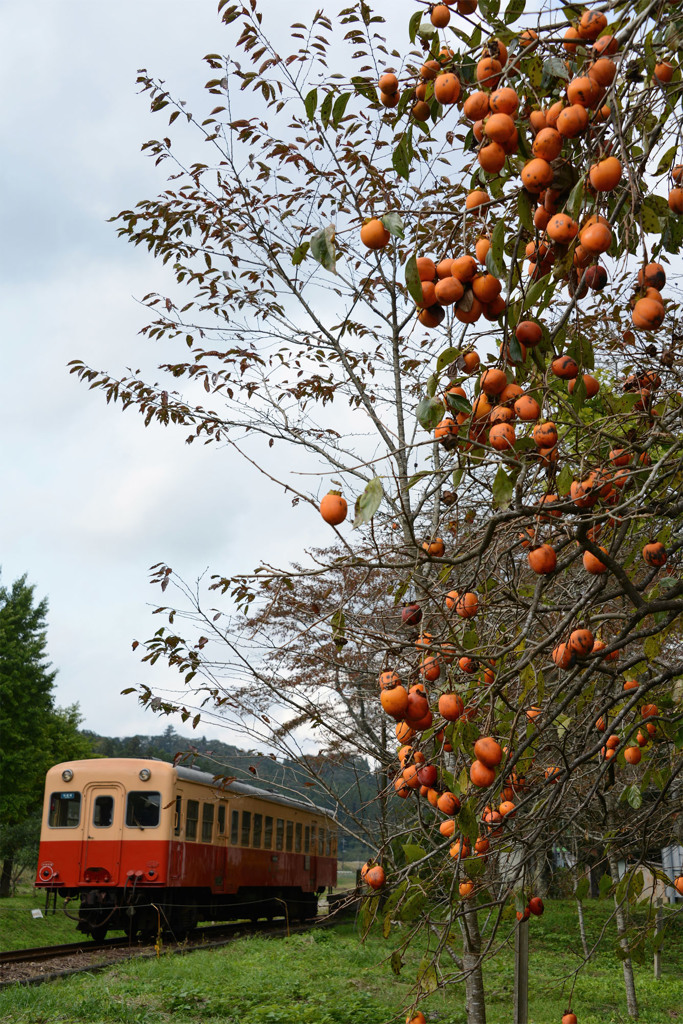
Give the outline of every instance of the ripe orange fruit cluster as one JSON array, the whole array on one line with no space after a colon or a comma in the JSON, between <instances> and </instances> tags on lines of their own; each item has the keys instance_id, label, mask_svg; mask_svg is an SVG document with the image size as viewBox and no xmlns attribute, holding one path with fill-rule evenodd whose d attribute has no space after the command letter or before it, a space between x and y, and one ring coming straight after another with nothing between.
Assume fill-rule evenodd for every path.
<instances>
[{"instance_id":1,"label":"ripe orange fruit cluster","mask_svg":"<svg viewBox=\"0 0 683 1024\"><path fill-rule=\"evenodd\" d=\"M661 291L666 283L666 272L660 263L649 263L639 271L637 279L637 288L632 310L632 320L635 328L651 331L657 330L663 324L666 313Z\"/></svg>"},{"instance_id":2,"label":"ripe orange fruit cluster","mask_svg":"<svg viewBox=\"0 0 683 1024\"><path fill-rule=\"evenodd\" d=\"M502 282L492 274L479 271L477 259L469 254L456 258L445 258L437 263L429 257L422 256L417 259L417 268L422 287L419 319L423 326L432 328L439 326L444 317L444 307L452 306L456 318L463 323L474 323L483 315L490 320L497 319L505 308L505 302L502 296Z\"/></svg>"}]
</instances>

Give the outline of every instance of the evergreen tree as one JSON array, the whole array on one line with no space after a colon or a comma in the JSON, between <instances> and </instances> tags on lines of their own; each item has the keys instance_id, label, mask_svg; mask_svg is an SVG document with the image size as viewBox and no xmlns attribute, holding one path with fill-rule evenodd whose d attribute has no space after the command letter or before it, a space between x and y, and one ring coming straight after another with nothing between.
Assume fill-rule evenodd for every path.
<instances>
[{"instance_id":1,"label":"evergreen tree","mask_svg":"<svg viewBox=\"0 0 683 1024\"><path fill-rule=\"evenodd\" d=\"M89 756L90 744L78 733L79 717L76 705L66 709L55 709L53 690L56 674L47 658L46 621L48 602L45 598L36 604L33 586L27 584L25 574L8 588L0 586L0 856L4 857L0 883L0 896L9 896L13 863L18 850L26 844L25 824L41 804L45 773L52 763L66 758Z\"/></svg>"}]
</instances>

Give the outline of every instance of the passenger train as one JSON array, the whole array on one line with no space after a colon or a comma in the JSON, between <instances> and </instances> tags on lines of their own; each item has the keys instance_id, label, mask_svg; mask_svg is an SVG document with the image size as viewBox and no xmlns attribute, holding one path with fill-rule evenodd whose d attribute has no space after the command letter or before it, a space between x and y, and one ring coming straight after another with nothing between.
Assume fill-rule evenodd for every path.
<instances>
[{"instance_id":1,"label":"passenger train","mask_svg":"<svg viewBox=\"0 0 683 1024\"><path fill-rule=\"evenodd\" d=\"M328 810L235 781L224 781L200 770L151 759L133 758L107 758L67 762L55 766L47 772L36 886L70 900L78 900L78 929L100 942L109 930L125 930L130 936L156 934L161 926L177 937L185 936L200 920L269 919L280 915L304 920L316 916L318 895L336 883L337 825Z\"/></svg>"}]
</instances>

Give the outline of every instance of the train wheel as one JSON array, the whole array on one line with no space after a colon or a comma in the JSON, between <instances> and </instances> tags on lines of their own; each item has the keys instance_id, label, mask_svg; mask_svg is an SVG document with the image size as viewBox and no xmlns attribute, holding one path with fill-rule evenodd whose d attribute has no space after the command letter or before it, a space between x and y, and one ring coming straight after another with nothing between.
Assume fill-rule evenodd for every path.
<instances>
[{"instance_id":1,"label":"train wheel","mask_svg":"<svg viewBox=\"0 0 683 1024\"><path fill-rule=\"evenodd\" d=\"M101 944L105 940L108 930L107 926L98 926L91 928L90 933L93 942L97 944Z\"/></svg>"}]
</instances>

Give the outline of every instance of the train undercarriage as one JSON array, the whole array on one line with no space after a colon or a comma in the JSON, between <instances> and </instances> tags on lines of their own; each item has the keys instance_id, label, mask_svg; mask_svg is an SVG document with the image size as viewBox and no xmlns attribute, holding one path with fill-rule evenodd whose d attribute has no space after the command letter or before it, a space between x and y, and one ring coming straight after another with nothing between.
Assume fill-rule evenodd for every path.
<instances>
[{"instance_id":1,"label":"train undercarriage","mask_svg":"<svg viewBox=\"0 0 683 1024\"><path fill-rule=\"evenodd\" d=\"M104 940L108 932L124 930L131 939L150 939L162 934L179 941L187 937L200 921L214 921L247 920L254 924L261 919L269 921L282 917L290 922L310 920L317 915L318 893L305 892L297 888L249 888L230 895L213 894L209 889L138 888L134 892L120 888L82 890L77 929L99 943ZM79 893L71 890L59 890L59 895L76 899Z\"/></svg>"}]
</instances>

